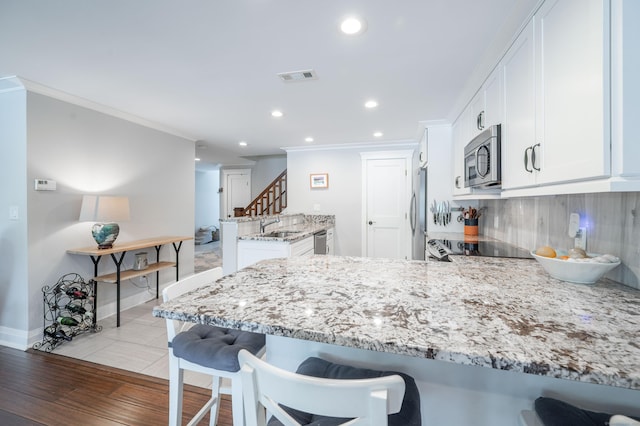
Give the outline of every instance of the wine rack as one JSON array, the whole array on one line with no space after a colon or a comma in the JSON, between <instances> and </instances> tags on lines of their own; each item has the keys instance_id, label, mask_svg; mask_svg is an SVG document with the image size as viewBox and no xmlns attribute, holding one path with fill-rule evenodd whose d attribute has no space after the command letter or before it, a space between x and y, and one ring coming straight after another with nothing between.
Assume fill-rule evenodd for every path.
<instances>
[{"instance_id":1,"label":"wine rack","mask_svg":"<svg viewBox=\"0 0 640 426\"><path fill-rule=\"evenodd\" d=\"M96 284L95 280L85 281L79 274L71 273L61 277L55 285L42 287L44 306L44 324L42 341L34 344L33 348L50 352L65 341L71 341L75 336L87 332L98 332L103 328L97 325L95 314Z\"/></svg>"}]
</instances>

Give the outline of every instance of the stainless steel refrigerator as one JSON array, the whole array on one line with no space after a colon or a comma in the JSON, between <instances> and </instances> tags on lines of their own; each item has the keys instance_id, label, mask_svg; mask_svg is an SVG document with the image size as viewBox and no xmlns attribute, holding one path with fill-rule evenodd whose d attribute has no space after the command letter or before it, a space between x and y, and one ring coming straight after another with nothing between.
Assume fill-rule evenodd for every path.
<instances>
[{"instance_id":1,"label":"stainless steel refrigerator","mask_svg":"<svg viewBox=\"0 0 640 426\"><path fill-rule=\"evenodd\" d=\"M425 260L425 247L427 211L427 168L419 168L414 177L413 184L413 193L411 201L410 216L412 235L412 260Z\"/></svg>"}]
</instances>

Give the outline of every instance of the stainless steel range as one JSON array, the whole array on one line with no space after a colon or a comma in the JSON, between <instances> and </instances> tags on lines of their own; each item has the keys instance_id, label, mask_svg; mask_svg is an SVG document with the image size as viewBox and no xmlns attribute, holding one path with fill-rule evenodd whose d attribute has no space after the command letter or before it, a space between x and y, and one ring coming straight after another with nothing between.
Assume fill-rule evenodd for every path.
<instances>
[{"instance_id":1,"label":"stainless steel range","mask_svg":"<svg viewBox=\"0 0 640 426\"><path fill-rule=\"evenodd\" d=\"M532 258L529 251L504 242L496 241L468 241L440 239L430 239L427 244L427 248L431 259L446 261L451 261L447 256L452 255L479 256L492 257L519 258Z\"/></svg>"}]
</instances>

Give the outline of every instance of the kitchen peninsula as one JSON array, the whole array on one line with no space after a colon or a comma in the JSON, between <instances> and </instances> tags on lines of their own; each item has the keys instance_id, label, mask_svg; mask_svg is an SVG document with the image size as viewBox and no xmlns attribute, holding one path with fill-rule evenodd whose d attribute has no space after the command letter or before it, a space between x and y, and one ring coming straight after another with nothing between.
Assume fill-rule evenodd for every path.
<instances>
[{"instance_id":1,"label":"kitchen peninsula","mask_svg":"<svg viewBox=\"0 0 640 426\"><path fill-rule=\"evenodd\" d=\"M531 408L532 401L541 394L561 396L597 409L622 410L629 414L640 415L640 292L611 282L602 281L592 286L573 284L551 279L534 260L522 259L456 257L452 263L326 256L266 260L154 309L155 316L266 333L269 362L289 368L311 354L357 365L396 369L413 375L420 389L424 424L514 425L520 410Z\"/></svg>"}]
</instances>

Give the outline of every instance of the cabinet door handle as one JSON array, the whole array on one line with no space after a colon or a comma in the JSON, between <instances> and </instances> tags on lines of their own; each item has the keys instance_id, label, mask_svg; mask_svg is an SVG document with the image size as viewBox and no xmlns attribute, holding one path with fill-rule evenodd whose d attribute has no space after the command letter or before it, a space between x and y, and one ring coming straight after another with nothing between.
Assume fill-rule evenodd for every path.
<instances>
[{"instance_id":1,"label":"cabinet door handle","mask_svg":"<svg viewBox=\"0 0 640 426\"><path fill-rule=\"evenodd\" d=\"M528 167L529 163L529 151L532 151L533 153L533 147L527 147L524 152L524 167L527 172L532 173L533 173L533 169L531 169Z\"/></svg>"},{"instance_id":2,"label":"cabinet door handle","mask_svg":"<svg viewBox=\"0 0 640 426\"><path fill-rule=\"evenodd\" d=\"M536 148L541 146L539 142L538 144L536 144L531 148L532 150L531 158L532 168L536 170L536 171L540 171L541 170L540 167L536 167Z\"/></svg>"},{"instance_id":3,"label":"cabinet door handle","mask_svg":"<svg viewBox=\"0 0 640 426\"><path fill-rule=\"evenodd\" d=\"M461 188L460 185L460 181L461 177L460 176L456 176L454 183L456 188Z\"/></svg>"},{"instance_id":4,"label":"cabinet door handle","mask_svg":"<svg viewBox=\"0 0 640 426\"><path fill-rule=\"evenodd\" d=\"M477 119L477 129L479 130L483 130L485 126L484 125L484 111L482 111L478 114Z\"/></svg>"},{"instance_id":5,"label":"cabinet door handle","mask_svg":"<svg viewBox=\"0 0 640 426\"><path fill-rule=\"evenodd\" d=\"M370 220L369 222L368 220L368 224L370 225L373 225L375 222Z\"/></svg>"}]
</instances>

